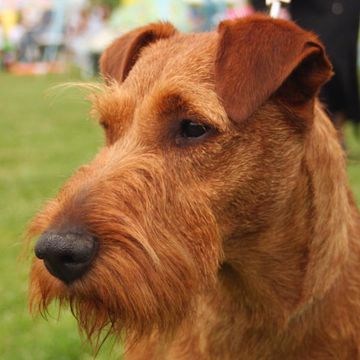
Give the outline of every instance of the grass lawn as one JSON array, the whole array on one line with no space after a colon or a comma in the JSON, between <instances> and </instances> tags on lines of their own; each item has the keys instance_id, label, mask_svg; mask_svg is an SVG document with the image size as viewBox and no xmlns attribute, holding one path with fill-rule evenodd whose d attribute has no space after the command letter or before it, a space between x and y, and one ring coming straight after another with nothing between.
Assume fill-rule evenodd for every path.
<instances>
[{"instance_id":1,"label":"grass lawn","mask_svg":"<svg viewBox=\"0 0 360 360\"><path fill-rule=\"evenodd\" d=\"M46 97L46 90L55 84L78 79L63 75L43 77L16 77L4 74L0 74L0 229L0 322L1 326L0 347L0 360L47 359L52 360L89 359L93 358L91 350L80 341L75 320L67 311L63 312L60 321L53 319L46 321L40 317L32 320L27 309L27 280L29 263L16 261L21 249L21 241L26 224L40 207L44 200L55 195L58 188L71 173L81 164L91 159L102 143L102 133L99 126L87 117L88 105L77 91L69 90L62 96ZM357 143L352 132L348 127L347 134L350 158L349 163L349 176L358 201L360 204L360 142ZM121 359L121 347L116 345L111 353L112 344L106 344L101 350L97 359ZM53 311L55 318L57 313Z\"/></svg>"},{"instance_id":2,"label":"grass lawn","mask_svg":"<svg viewBox=\"0 0 360 360\"><path fill-rule=\"evenodd\" d=\"M31 77L16 77L4 74L0 74L0 173L0 320L1 327L0 346L0 360L46 360L93 359L91 348L83 346L79 338L76 322L67 310L63 312L60 321L53 319L46 321L40 317L32 319L27 310L27 281L29 264L17 260L21 249L21 243L26 225L44 201L56 194L57 189L72 172L81 164L91 159L103 142L101 128L88 117L88 104L84 101L78 91L69 90L62 96L47 96L45 91L55 84L78 79L67 76ZM121 349L115 348L110 356L111 343L101 349L97 359L119 359ZM57 311L52 311L53 316L57 317Z\"/></svg>"}]
</instances>

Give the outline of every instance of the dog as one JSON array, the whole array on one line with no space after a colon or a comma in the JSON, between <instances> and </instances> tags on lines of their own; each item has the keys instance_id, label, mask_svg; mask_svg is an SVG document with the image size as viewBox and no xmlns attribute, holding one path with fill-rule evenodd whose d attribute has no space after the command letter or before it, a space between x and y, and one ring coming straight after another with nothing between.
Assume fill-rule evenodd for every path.
<instances>
[{"instance_id":1,"label":"dog","mask_svg":"<svg viewBox=\"0 0 360 360\"><path fill-rule=\"evenodd\" d=\"M360 340L360 272L359 215L347 181L345 158L335 130L317 98L320 88L332 75L332 67L318 38L290 22L257 15L243 19L224 20L213 33L181 34L169 23L155 23L133 30L114 41L101 56L100 66L105 82L92 96L93 110L104 130L106 143L91 163L80 168L35 218L30 227L29 236L39 235L30 277L30 304L32 311L44 311L53 299L71 306L81 328L93 344L105 332L126 339L126 359L247 359L358 359Z\"/></svg>"}]
</instances>

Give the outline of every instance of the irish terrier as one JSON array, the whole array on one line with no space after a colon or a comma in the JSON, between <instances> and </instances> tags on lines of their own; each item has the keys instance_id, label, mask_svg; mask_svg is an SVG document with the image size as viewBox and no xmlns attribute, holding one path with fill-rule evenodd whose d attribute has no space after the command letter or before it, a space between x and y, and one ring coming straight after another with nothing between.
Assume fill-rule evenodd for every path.
<instances>
[{"instance_id":1,"label":"irish terrier","mask_svg":"<svg viewBox=\"0 0 360 360\"><path fill-rule=\"evenodd\" d=\"M101 59L101 70L106 82L92 97L94 109L105 132L106 144L90 164L81 167L31 224L30 235L42 234L35 247L36 256L31 273L30 297L32 309L44 311L53 299L70 304L80 326L90 340L107 331L126 338L127 359L214 359L218 360L251 359L359 359L360 331L360 268L359 216L347 182L344 156L335 130L316 99L319 89L332 75L331 66L318 39L290 22L255 16L244 19L222 22L215 33L181 34L169 23L152 24L135 30L119 38L106 50Z\"/></svg>"}]
</instances>

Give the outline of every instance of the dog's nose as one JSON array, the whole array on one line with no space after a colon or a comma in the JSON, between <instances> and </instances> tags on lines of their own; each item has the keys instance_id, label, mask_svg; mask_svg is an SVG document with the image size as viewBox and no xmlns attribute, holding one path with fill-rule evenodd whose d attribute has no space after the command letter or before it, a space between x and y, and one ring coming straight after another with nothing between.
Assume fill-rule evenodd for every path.
<instances>
[{"instance_id":1,"label":"dog's nose","mask_svg":"<svg viewBox=\"0 0 360 360\"><path fill-rule=\"evenodd\" d=\"M83 275L88 270L93 259L97 251L98 243L95 237L85 232L72 232L62 233L49 231L42 234L35 246L35 253L38 258L43 260L46 267L51 274L66 283L70 283Z\"/></svg>"}]
</instances>

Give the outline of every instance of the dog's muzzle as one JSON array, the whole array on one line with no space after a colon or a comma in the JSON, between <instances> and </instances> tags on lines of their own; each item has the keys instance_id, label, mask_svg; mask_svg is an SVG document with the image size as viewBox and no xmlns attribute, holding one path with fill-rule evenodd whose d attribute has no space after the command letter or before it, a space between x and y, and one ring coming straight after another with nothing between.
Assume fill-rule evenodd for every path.
<instances>
[{"instance_id":1,"label":"dog's muzzle","mask_svg":"<svg viewBox=\"0 0 360 360\"><path fill-rule=\"evenodd\" d=\"M68 284L79 278L86 273L97 252L98 246L98 242L94 236L83 231L69 232L64 233L52 231L49 231L42 234L35 246L35 253L38 258L43 260L48 271L54 276Z\"/></svg>"}]
</instances>

